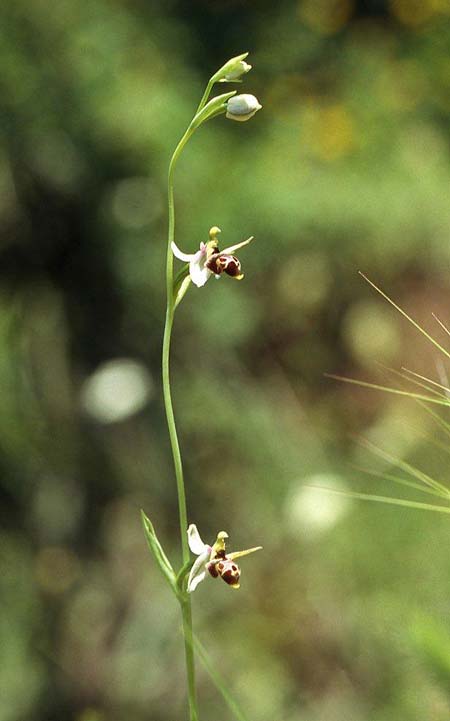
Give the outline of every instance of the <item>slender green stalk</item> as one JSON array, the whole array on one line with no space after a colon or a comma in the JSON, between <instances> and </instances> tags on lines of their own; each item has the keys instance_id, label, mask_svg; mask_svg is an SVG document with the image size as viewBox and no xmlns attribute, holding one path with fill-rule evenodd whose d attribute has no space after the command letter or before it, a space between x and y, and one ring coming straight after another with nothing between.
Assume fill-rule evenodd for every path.
<instances>
[{"instance_id":1,"label":"slender green stalk","mask_svg":"<svg viewBox=\"0 0 450 721\"><path fill-rule=\"evenodd\" d=\"M187 526L187 512L183 472L181 456L176 427L171 395L170 376L170 346L174 315L173 278L173 256L171 248L171 243L174 239L175 222L173 180L174 167L183 148L193 131L188 129L180 141L172 157L169 168L168 183L168 204L169 218L168 241L166 265L166 281L167 303L162 355L162 378L164 401L175 471L177 486L181 542L183 563L189 561L189 551L186 532Z\"/></svg>"},{"instance_id":2,"label":"slender green stalk","mask_svg":"<svg viewBox=\"0 0 450 721\"><path fill-rule=\"evenodd\" d=\"M214 82L211 77L206 87L205 91L199 104L196 111L195 115L197 115L204 106L206 103L212 90L214 85Z\"/></svg>"},{"instance_id":3,"label":"slender green stalk","mask_svg":"<svg viewBox=\"0 0 450 721\"><path fill-rule=\"evenodd\" d=\"M358 380L356 379L325 373L325 377L337 380L342 382L376 390L381 390L390 394L405 396L420 401L424 401L428 403L432 403L448 407L450 406L450 400L442 397L440 398L414 393L410 391L398 389Z\"/></svg>"},{"instance_id":4,"label":"slender green stalk","mask_svg":"<svg viewBox=\"0 0 450 721\"><path fill-rule=\"evenodd\" d=\"M329 492L334 494L362 500L381 502L386 504L397 505L422 510L429 510L446 514L450 514L450 507L427 503L392 497L348 491L343 491L326 487L316 486L312 485L311 488L315 488Z\"/></svg>"},{"instance_id":5,"label":"slender green stalk","mask_svg":"<svg viewBox=\"0 0 450 721\"><path fill-rule=\"evenodd\" d=\"M402 315L423 335L440 351L450 360L450 352L448 351L441 345L428 333L410 316L377 286L359 270L359 274L386 300ZM438 321L442 327L444 325L438 320Z\"/></svg>"},{"instance_id":6,"label":"slender green stalk","mask_svg":"<svg viewBox=\"0 0 450 721\"><path fill-rule=\"evenodd\" d=\"M192 610L191 605L190 596L186 594L181 602L181 607L183 623L183 632L185 648L185 653L187 676L188 698L189 705L190 721L199 721L199 716L196 695L195 672L195 655L193 641Z\"/></svg>"},{"instance_id":7,"label":"slender green stalk","mask_svg":"<svg viewBox=\"0 0 450 721\"><path fill-rule=\"evenodd\" d=\"M186 530L188 526L186 498L182 462L174 415L171 393L170 378L170 347L175 309L173 291L173 257L171 244L174 239L175 221L173 179L174 171L178 159L186 143L194 132L193 128L188 128L178 144L170 161L168 179L168 213L169 217L166 274L167 305L162 354L162 378L164 401L175 472L177 488L181 544L183 564L189 562L189 550ZM183 629L187 675L190 721L198 721L198 715L195 685L195 670L194 653L192 641L192 613L190 600L189 596L183 596L180 601L183 623Z\"/></svg>"}]
</instances>

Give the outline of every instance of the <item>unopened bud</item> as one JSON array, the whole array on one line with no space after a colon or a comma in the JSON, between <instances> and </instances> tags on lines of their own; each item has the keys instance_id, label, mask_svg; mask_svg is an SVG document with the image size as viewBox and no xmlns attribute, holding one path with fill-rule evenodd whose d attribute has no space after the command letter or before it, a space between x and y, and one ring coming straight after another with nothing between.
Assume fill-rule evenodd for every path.
<instances>
[{"instance_id":1,"label":"unopened bud","mask_svg":"<svg viewBox=\"0 0 450 721\"><path fill-rule=\"evenodd\" d=\"M228 100L226 105L227 109L226 116L227 118L239 121L245 121L251 118L258 110L262 108L256 97L250 94L240 94L232 97Z\"/></svg>"},{"instance_id":2,"label":"unopened bud","mask_svg":"<svg viewBox=\"0 0 450 721\"><path fill-rule=\"evenodd\" d=\"M215 82L241 82L240 77L248 72L249 72L252 66L244 61L248 54L247 52L231 59L220 68L214 75L212 79Z\"/></svg>"}]
</instances>

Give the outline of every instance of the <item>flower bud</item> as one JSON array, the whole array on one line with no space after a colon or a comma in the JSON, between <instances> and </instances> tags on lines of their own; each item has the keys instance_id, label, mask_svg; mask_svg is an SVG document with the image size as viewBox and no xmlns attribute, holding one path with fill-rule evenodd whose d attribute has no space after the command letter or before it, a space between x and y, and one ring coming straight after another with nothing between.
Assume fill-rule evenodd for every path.
<instances>
[{"instance_id":1,"label":"flower bud","mask_svg":"<svg viewBox=\"0 0 450 721\"><path fill-rule=\"evenodd\" d=\"M226 116L227 118L239 121L245 121L251 118L258 110L262 108L256 97L250 94L242 94L231 97L226 104L227 109Z\"/></svg>"},{"instance_id":2,"label":"flower bud","mask_svg":"<svg viewBox=\"0 0 450 721\"><path fill-rule=\"evenodd\" d=\"M215 82L241 82L240 77L250 71L252 66L245 62L245 58L248 56L248 52L247 52L231 59L220 68L214 75L212 79Z\"/></svg>"}]
</instances>

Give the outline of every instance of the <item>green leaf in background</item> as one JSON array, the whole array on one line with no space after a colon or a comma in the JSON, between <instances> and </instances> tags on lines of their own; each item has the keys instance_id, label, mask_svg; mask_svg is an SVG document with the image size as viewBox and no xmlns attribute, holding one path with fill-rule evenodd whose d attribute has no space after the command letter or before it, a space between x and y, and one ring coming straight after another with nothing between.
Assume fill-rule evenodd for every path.
<instances>
[{"instance_id":1,"label":"green leaf in background","mask_svg":"<svg viewBox=\"0 0 450 721\"><path fill-rule=\"evenodd\" d=\"M430 618L428 615L419 615L413 625L411 633L413 643L424 662L431 672L445 689L446 691L450 690L450 634L447 626L435 619Z\"/></svg>"},{"instance_id":2,"label":"green leaf in background","mask_svg":"<svg viewBox=\"0 0 450 721\"><path fill-rule=\"evenodd\" d=\"M194 647L203 665L214 685L221 695L236 719L239 721L249 721L249 720L233 697L233 696L227 685L223 679L219 669L214 664L207 653L206 650L197 637L194 634Z\"/></svg>"}]
</instances>

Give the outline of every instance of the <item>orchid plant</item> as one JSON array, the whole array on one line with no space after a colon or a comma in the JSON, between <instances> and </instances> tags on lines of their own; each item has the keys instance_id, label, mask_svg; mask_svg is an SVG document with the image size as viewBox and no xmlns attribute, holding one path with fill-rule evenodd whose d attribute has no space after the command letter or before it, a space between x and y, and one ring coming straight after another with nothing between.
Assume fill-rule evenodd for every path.
<instances>
[{"instance_id":1,"label":"orchid plant","mask_svg":"<svg viewBox=\"0 0 450 721\"><path fill-rule=\"evenodd\" d=\"M201 242L197 251L183 252L175 242L174 171L182 150L195 131L208 120L223 115L228 119L244 122L253 117L262 106L254 96L249 94L237 94L233 91L209 98L216 83L239 83L252 67L246 62L247 52L231 59L212 75L193 118L175 149L169 165L168 178L168 235L166 265L166 282L167 302L162 354L162 380L165 408L176 477L182 557L182 567L176 572L160 542L150 519L142 512L143 525L149 547L159 567L180 604L183 626L190 721L199 721L195 684L195 640L192 627L191 594L208 575L213 578L221 577L231 588L239 589L241 572L235 560L261 549L260 545L244 551L226 553L226 541L228 534L224 531L219 532L213 546L204 544L195 524L188 525L188 518L182 461L171 396L170 373L170 345L175 312L191 285L202 288L211 276L221 278L223 274L240 281L244 276L240 262L235 253L252 241L252 237L220 250L218 236L221 231L216 225L210 228L208 241ZM174 257L185 263L178 273L174 275ZM191 559L190 551L197 556L195 562ZM220 688L225 698L226 693Z\"/></svg>"}]
</instances>

